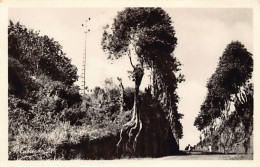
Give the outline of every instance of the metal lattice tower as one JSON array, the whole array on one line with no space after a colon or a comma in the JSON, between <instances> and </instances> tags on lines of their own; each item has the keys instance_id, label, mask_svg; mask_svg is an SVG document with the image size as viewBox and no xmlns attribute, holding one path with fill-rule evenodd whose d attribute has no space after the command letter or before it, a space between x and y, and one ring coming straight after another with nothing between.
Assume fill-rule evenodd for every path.
<instances>
[{"instance_id":1,"label":"metal lattice tower","mask_svg":"<svg viewBox=\"0 0 260 167\"><path fill-rule=\"evenodd\" d=\"M86 79L85 81L86 77L86 51L87 37L87 33L91 31L90 30L88 27L88 24L91 19L92 18L88 18L87 21L86 19L84 24L82 24L82 27L84 27L84 31L85 37L84 45L83 60L82 77L81 75L82 79L82 95L85 95L86 83Z\"/></svg>"}]
</instances>

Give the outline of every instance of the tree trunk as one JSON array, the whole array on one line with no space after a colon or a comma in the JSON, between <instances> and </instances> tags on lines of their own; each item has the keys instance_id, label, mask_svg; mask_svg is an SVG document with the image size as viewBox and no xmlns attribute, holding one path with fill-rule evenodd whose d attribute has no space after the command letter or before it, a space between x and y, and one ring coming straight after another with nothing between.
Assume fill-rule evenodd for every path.
<instances>
[{"instance_id":1,"label":"tree trunk","mask_svg":"<svg viewBox=\"0 0 260 167\"><path fill-rule=\"evenodd\" d=\"M123 140L123 134L125 133L128 139L124 146L126 150L125 151L131 150L132 149L127 146L132 143L133 153L134 151L135 153L137 140L139 136L142 129L142 123L140 117L140 111L138 110L139 94L139 88L142 80L143 74L144 76L144 71L143 67L141 67L137 66L134 70L135 91L134 98L134 104L132 110L132 117L130 121L123 125L123 126L120 133L120 139L118 143L117 144L118 149L120 145Z\"/></svg>"}]
</instances>

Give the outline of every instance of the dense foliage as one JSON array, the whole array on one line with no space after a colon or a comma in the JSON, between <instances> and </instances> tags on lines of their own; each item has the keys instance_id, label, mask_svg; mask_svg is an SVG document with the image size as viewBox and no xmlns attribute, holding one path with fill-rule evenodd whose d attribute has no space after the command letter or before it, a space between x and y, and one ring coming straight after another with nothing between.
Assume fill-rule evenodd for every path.
<instances>
[{"instance_id":1,"label":"dense foliage","mask_svg":"<svg viewBox=\"0 0 260 167\"><path fill-rule=\"evenodd\" d=\"M89 139L101 138L105 135L112 134L116 136L122 123L128 119L129 112L119 113L119 109L120 105L118 101L119 87L115 85L111 79L106 80L104 88L96 87L93 93L82 97L79 93L79 87L72 85L77 79L77 69L65 55L62 51L60 44L46 36L40 36L39 33L28 29L18 23L14 24L10 21L8 29L8 36L9 40L8 47L9 51L8 64L9 68L8 81L8 102L9 106L8 110L9 122L9 159L43 159L66 158L58 155L57 147L65 142L79 143L84 136L89 136ZM127 88L128 92L125 97L130 104L133 103L133 89Z\"/></svg>"},{"instance_id":2,"label":"dense foliage","mask_svg":"<svg viewBox=\"0 0 260 167\"><path fill-rule=\"evenodd\" d=\"M8 93L9 159L33 160L31 159L63 159L78 158L68 156L67 145L85 144L93 152L83 150L84 158L102 158L102 152L110 158L114 156L120 157L125 156L115 151L111 153L101 149L107 146L116 149L116 143L110 141L118 140L120 131L123 125L131 120L131 112L135 106L142 110L140 121L146 126L140 137L144 140L148 139L144 153L138 156L155 156L164 155L174 151L177 147L175 141L171 136L182 138L182 126L179 120L182 116L177 110L178 97L176 93L177 83L181 81L183 76L177 78L176 73L180 64L172 54L177 42L171 19L161 8L128 8L124 11L118 13L118 17L114 20L112 37L109 32L105 31L102 46L109 54L109 58L116 59L126 54L130 57L134 55L138 57L138 65L133 65L132 78L137 85L135 88L125 87L122 95L122 88L110 78L105 80L103 87L96 87L90 92L83 96L79 94L79 87L73 84L78 79L77 69L62 50L62 46L56 41L45 35L43 36L38 32L27 28L19 23L10 22L8 28ZM153 74L154 89L147 88L145 92L139 90L144 68L150 68ZM100 147L99 142L104 140L109 140ZM156 136L157 140L151 140L150 136ZM163 146L163 150L159 147L158 143ZM139 101L137 105L137 94ZM160 138L167 138L167 141ZM96 153L97 149L102 150ZM132 13L137 15L132 17Z\"/></svg>"},{"instance_id":3,"label":"dense foliage","mask_svg":"<svg viewBox=\"0 0 260 167\"><path fill-rule=\"evenodd\" d=\"M151 69L153 80L152 87L148 88L152 92L153 98L161 102L161 108L163 108L177 140L182 137L182 126L179 120L181 119L183 115L177 112L178 97L176 91L178 82L183 81L183 76L181 75L177 77L176 73L180 64L173 55L173 52L177 44L177 38L175 37L175 33L172 21L168 14L162 8L126 8L126 9L118 13L111 27L107 26L104 32L102 43L103 48L108 54L108 59L117 59L127 55L133 68L133 74L139 69L143 70L144 68ZM135 75L132 75L134 81L141 80L136 84L137 89L139 89L143 73L141 76ZM137 64L133 64L132 59L134 55L138 61Z\"/></svg>"},{"instance_id":4,"label":"dense foliage","mask_svg":"<svg viewBox=\"0 0 260 167\"><path fill-rule=\"evenodd\" d=\"M51 79L56 81L60 81L69 86L73 84L77 79L77 71L76 67L72 65L70 60L66 57L62 50L62 46L56 41L52 37L52 39L47 36L40 36L39 32L35 32L26 28L18 23L14 25L11 20L8 29L8 50L9 58L12 58L18 61L26 70L32 76L38 76L41 74L47 75Z\"/></svg>"},{"instance_id":5,"label":"dense foliage","mask_svg":"<svg viewBox=\"0 0 260 167\"><path fill-rule=\"evenodd\" d=\"M220 133L227 136L223 136L219 138L221 145L230 145L237 143L237 139L244 139L248 140L252 132L253 124L253 85L250 80L252 76L253 67L253 63L252 54L248 52L244 45L237 41L230 43L226 48L222 56L220 57L218 66L214 74L212 75L207 84L208 91L205 100L201 106L200 114L196 118L194 124L198 129L198 130L202 131L210 127L212 133L206 135L206 137L211 136L212 140L218 138L218 137L213 137ZM239 136L237 130L234 128L242 129L246 135L241 135ZM216 125L216 120L219 119L222 121L221 125ZM234 139L228 139L229 134L234 136ZM230 109L233 104L235 112ZM227 127L231 128L228 132ZM214 126L218 126L217 130ZM224 133L224 128L227 132ZM217 141L213 142L216 143Z\"/></svg>"},{"instance_id":6,"label":"dense foliage","mask_svg":"<svg viewBox=\"0 0 260 167\"><path fill-rule=\"evenodd\" d=\"M172 53L177 43L177 39L175 36L175 32L173 28L171 19L165 11L160 8L126 8L126 9L118 13L111 28L112 33L107 30L104 32L102 44L104 50L109 52L109 58L119 58L126 54L129 50L131 44L134 45L135 53L141 60L139 60L150 65L160 57L164 59L165 54L167 56Z\"/></svg>"},{"instance_id":7,"label":"dense foliage","mask_svg":"<svg viewBox=\"0 0 260 167\"><path fill-rule=\"evenodd\" d=\"M82 102L79 93L79 87L72 85L77 79L77 71L76 67L72 65L70 60L65 56L59 43L46 36L40 36L39 32L35 32L26 28L18 23L14 24L11 20L8 29L8 83L9 124L9 140L10 158L12 159L15 154L17 159L24 154L28 156L33 154L32 152L36 150L40 152L34 154L41 154L39 148L45 153L49 151L44 150L44 143L39 143L39 134L43 135L52 131L63 118L62 115L69 108ZM44 157L43 155L39 155L40 157ZM47 148L51 149L52 147Z\"/></svg>"}]
</instances>

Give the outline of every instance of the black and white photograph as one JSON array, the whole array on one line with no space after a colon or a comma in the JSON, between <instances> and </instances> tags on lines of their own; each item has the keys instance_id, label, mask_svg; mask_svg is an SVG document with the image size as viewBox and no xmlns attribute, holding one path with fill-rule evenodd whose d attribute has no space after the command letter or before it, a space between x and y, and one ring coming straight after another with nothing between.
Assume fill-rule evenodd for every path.
<instances>
[{"instance_id":1,"label":"black and white photograph","mask_svg":"<svg viewBox=\"0 0 260 167\"><path fill-rule=\"evenodd\" d=\"M67 162L64 160L119 160L152 161L157 160L173 162L177 160L251 160L255 160L255 116L254 95L255 81L255 62L254 43L254 9L246 7L170 7L163 6L145 7L128 6L102 7L8 7L6 32L7 44L8 75L6 79L8 92L8 121L6 122L8 130L8 161L35 161L42 160Z\"/></svg>"}]
</instances>

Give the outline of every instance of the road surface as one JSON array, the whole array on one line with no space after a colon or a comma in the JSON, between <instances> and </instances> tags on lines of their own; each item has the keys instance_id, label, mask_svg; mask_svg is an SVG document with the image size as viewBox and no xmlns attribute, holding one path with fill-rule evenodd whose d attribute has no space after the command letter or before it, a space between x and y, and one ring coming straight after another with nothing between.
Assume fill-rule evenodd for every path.
<instances>
[{"instance_id":1,"label":"road surface","mask_svg":"<svg viewBox=\"0 0 260 167\"><path fill-rule=\"evenodd\" d=\"M191 152L189 153L187 153L187 155L168 156L166 157L159 158L157 159L166 160L253 160L253 154L216 154L212 153L198 152Z\"/></svg>"}]
</instances>

